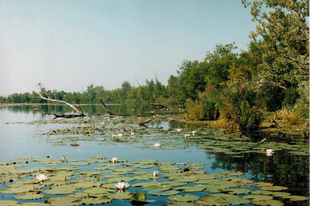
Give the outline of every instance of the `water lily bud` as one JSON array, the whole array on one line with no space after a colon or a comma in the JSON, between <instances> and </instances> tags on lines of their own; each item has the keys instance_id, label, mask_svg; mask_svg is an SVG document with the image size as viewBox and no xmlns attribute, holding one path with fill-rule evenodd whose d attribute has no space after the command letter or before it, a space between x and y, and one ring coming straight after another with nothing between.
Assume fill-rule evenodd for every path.
<instances>
[{"instance_id":1,"label":"water lily bud","mask_svg":"<svg viewBox=\"0 0 310 206\"><path fill-rule=\"evenodd\" d=\"M272 149L267 149L266 152L267 157L268 156L272 156L274 152Z\"/></svg>"},{"instance_id":2,"label":"water lily bud","mask_svg":"<svg viewBox=\"0 0 310 206\"><path fill-rule=\"evenodd\" d=\"M117 157L113 157L111 161L113 163L117 163L118 161Z\"/></svg>"},{"instance_id":3,"label":"water lily bud","mask_svg":"<svg viewBox=\"0 0 310 206\"><path fill-rule=\"evenodd\" d=\"M161 146L161 144L159 143L155 143L154 146L155 147L157 148Z\"/></svg>"}]
</instances>

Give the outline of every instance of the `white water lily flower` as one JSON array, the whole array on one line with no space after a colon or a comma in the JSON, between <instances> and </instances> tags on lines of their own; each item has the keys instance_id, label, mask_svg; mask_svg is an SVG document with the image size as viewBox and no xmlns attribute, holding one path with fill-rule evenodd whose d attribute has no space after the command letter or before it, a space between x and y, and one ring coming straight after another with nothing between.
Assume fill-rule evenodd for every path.
<instances>
[{"instance_id":1,"label":"white water lily flower","mask_svg":"<svg viewBox=\"0 0 310 206\"><path fill-rule=\"evenodd\" d=\"M122 133L118 133L117 137L118 136L119 137L123 137L123 134Z\"/></svg>"},{"instance_id":2,"label":"white water lily flower","mask_svg":"<svg viewBox=\"0 0 310 206\"><path fill-rule=\"evenodd\" d=\"M159 143L155 143L154 146L155 147L157 148L161 146L161 144Z\"/></svg>"},{"instance_id":3,"label":"white water lily flower","mask_svg":"<svg viewBox=\"0 0 310 206\"><path fill-rule=\"evenodd\" d=\"M114 134L113 133L112 138L116 138L118 136Z\"/></svg>"},{"instance_id":4,"label":"white water lily flower","mask_svg":"<svg viewBox=\"0 0 310 206\"><path fill-rule=\"evenodd\" d=\"M267 149L266 152L267 157L268 156L272 156L274 152L275 151L271 149Z\"/></svg>"},{"instance_id":5,"label":"white water lily flower","mask_svg":"<svg viewBox=\"0 0 310 206\"><path fill-rule=\"evenodd\" d=\"M184 137L187 138L191 135L188 134L185 134Z\"/></svg>"},{"instance_id":6,"label":"white water lily flower","mask_svg":"<svg viewBox=\"0 0 310 206\"><path fill-rule=\"evenodd\" d=\"M175 130L178 132L181 132L183 130L179 128Z\"/></svg>"},{"instance_id":7,"label":"white water lily flower","mask_svg":"<svg viewBox=\"0 0 310 206\"><path fill-rule=\"evenodd\" d=\"M113 157L111 161L113 163L117 163L118 161L117 157Z\"/></svg>"},{"instance_id":8,"label":"white water lily flower","mask_svg":"<svg viewBox=\"0 0 310 206\"><path fill-rule=\"evenodd\" d=\"M197 131L192 131L192 135L194 136L196 132Z\"/></svg>"},{"instance_id":9,"label":"white water lily flower","mask_svg":"<svg viewBox=\"0 0 310 206\"><path fill-rule=\"evenodd\" d=\"M153 177L157 177L158 176L158 172L157 171L153 171Z\"/></svg>"},{"instance_id":10,"label":"white water lily flower","mask_svg":"<svg viewBox=\"0 0 310 206\"><path fill-rule=\"evenodd\" d=\"M36 179L42 182L43 182L43 181L48 179L46 175L42 174L38 174L40 175L36 175Z\"/></svg>"},{"instance_id":11,"label":"white water lily flower","mask_svg":"<svg viewBox=\"0 0 310 206\"><path fill-rule=\"evenodd\" d=\"M61 139L60 138L59 143L63 143L63 140Z\"/></svg>"},{"instance_id":12,"label":"white water lily flower","mask_svg":"<svg viewBox=\"0 0 310 206\"><path fill-rule=\"evenodd\" d=\"M118 190L124 190L129 187L131 186L127 183L125 182L120 182L114 185L116 186Z\"/></svg>"},{"instance_id":13,"label":"white water lily flower","mask_svg":"<svg viewBox=\"0 0 310 206\"><path fill-rule=\"evenodd\" d=\"M134 136L134 132L130 132L132 133L129 135Z\"/></svg>"}]
</instances>

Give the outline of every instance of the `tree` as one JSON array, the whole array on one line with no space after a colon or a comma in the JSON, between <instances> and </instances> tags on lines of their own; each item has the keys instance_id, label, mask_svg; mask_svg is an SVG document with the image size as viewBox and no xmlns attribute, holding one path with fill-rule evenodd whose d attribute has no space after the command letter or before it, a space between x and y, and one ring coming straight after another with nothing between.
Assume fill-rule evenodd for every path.
<instances>
[{"instance_id":1,"label":"tree","mask_svg":"<svg viewBox=\"0 0 310 206\"><path fill-rule=\"evenodd\" d=\"M127 81L124 81L121 86L122 88L122 94L123 92L122 101L128 100L127 99L129 94L132 88L131 84Z\"/></svg>"},{"instance_id":2,"label":"tree","mask_svg":"<svg viewBox=\"0 0 310 206\"><path fill-rule=\"evenodd\" d=\"M207 73L206 78L206 82L207 86L211 86L211 85L218 89L219 89L223 88L223 84L228 80L230 66L237 61L238 55L237 53L233 53L233 50L237 48L234 44L233 42L232 44L220 45L221 44L216 45L216 47L213 53L209 52L206 54L205 63L204 62L206 69Z\"/></svg>"},{"instance_id":3,"label":"tree","mask_svg":"<svg viewBox=\"0 0 310 206\"><path fill-rule=\"evenodd\" d=\"M180 88L183 94L183 98L181 99L185 102L180 102L182 103L186 102L184 101L189 98L193 100L197 99L197 96L198 92L202 92L205 90L206 86L205 80L206 74L206 69L204 63L200 63L197 61L192 61L194 62L188 61L183 61L179 71L178 70L179 78Z\"/></svg>"},{"instance_id":4,"label":"tree","mask_svg":"<svg viewBox=\"0 0 310 206\"><path fill-rule=\"evenodd\" d=\"M252 51L255 55L259 57L260 61L258 65L261 71L258 80L262 84L266 84L284 89L288 88L292 86L297 87L302 81L308 81L309 75L309 28L308 24L309 10L309 1L305 0L254 0L250 2L246 0L242 0L245 7L251 6L252 20L257 22L256 31L251 32L250 36L257 44L257 48Z\"/></svg>"}]
</instances>

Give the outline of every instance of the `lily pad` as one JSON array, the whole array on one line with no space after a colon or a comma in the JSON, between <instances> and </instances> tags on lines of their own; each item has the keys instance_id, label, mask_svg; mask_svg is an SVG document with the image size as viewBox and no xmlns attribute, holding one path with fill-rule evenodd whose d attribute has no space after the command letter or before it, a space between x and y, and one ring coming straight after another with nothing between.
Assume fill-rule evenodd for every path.
<instances>
[{"instance_id":1,"label":"lily pad","mask_svg":"<svg viewBox=\"0 0 310 206\"><path fill-rule=\"evenodd\" d=\"M6 200L0 200L0 206L15 206L19 204L20 203L16 201Z\"/></svg>"},{"instance_id":2,"label":"lily pad","mask_svg":"<svg viewBox=\"0 0 310 206\"><path fill-rule=\"evenodd\" d=\"M79 203L85 205L95 205L104 204L112 202L112 199L104 198L86 198L82 199Z\"/></svg>"},{"instance_id":3,"label":"lily pad","mask_svg":"<svg viewBox=\"0 0 310 206\"><path fill-rule=\"evenodd\" d=\"M73 186L69 185L63 185L59 186L55 186L50 189L44 190L43 192L47 194L61 195L64 194L71 194L77 191Z\"/></svg>"},{"instance_id":4,"label":"lily pad","mask_svg":"<svg viewBox=\"0 0 310 206\"><path fill-rule=\"evenodd\" d=\"M46 196L42 194L30 193L23 193L25 194L21 194L17 196L13 196L14 199L23 200L31 200L40 199L45 197Z\"/></svg>"},{"instance_id":5,"label":"lily pad","mask_svg":"<svg viewBox=\"0 0 310 206\"><path fill-rule=\"evenodd\" d=\"M155 190L151 190L147 192L149 193L147 194L150 194L156 196L167 196L176 195L180 193L177 191L172 190L166 191Z\"/></svg>"},{"instance_id":6,"label":"lily pad","mask_svg":"<svg viewBox=\"0 0 310 206\"><path fill-rule=\"evenodd\" d=\"M291 196L286 196L282 197L285 199L289 199L291 201L304 201L310 199L308 197L293 195Z\"/></svg>"},{"instance_id":7,"label":"lily pad","mask_svg":"<svg viewBox=\"0 0 310 206\"><path fill-rule=\"evenodd\" d=\"M272 200L273 198L272 196L262 195L248 195L241 197L247 199L252 199L254 201L265 201Z\"/></svg>"},{"instance_id":8,"label":"lily pad","mask_svg":"<svg viewBox=\"0 0 310 206\"><path fill-rule=\"evenodd\" d=\"M183 195L184 196L180 195L175 195L167 197L168 200L175 202L175 201L178 202L193 202L199 200L200 197L195 195L187 194Z\"/></svg>"},{"instance_id":9,"label":"lily pad","mask_svg":"<svg viewBox=\"0 0 310 206\"><path fill-rule=\"evenodd\" d=\"M117 200L121 200L130 199L131 197L131 193L127 192L119 192L112 194L108 196L108 198Z\"/></svg>"},{"instance_id":10,"label":"lily pad","mask_svg":"<svg viewBox=\"0 0 310 206\"><path fill-rule=\"evenodd\" d=\"M65 206L70 206L81 205L78 203L80 199L79 198L67 197L51 197L53 198L49 198L48 197L47 202L51 204L49 205L56 206L60 206L58 205Z\"/></svg>"}]
</instances>

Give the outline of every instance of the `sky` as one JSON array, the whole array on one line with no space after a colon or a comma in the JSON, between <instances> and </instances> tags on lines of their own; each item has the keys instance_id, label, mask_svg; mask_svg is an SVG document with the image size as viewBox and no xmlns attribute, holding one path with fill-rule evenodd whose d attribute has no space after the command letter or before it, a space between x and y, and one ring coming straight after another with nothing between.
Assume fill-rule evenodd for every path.
<instances>
[{"instance_id":1,"label":"sky","mask_svg":"<svg viewBox=\"0 0 310 206\"><path fill-rule=\"evenodd\" d=\"M14 93L31 92L38 89L37 84L41 83L46 89L70 92L82 92L91 84L103 87L108 90L120 88L123 82L127 81L134 86L145 85L146 80L157 79L166 86L170 75L177 75L177 71L184 60L193 60L203 61L207 52L212 52L217 44L235 43L239 50L248 50L250 31L255 30L255 22L251 22L250 8L244 8L240 0L13 0L0 0L0 96L7 96Z\"/></svg>"}]
</instances>

